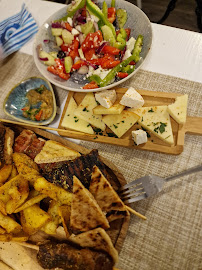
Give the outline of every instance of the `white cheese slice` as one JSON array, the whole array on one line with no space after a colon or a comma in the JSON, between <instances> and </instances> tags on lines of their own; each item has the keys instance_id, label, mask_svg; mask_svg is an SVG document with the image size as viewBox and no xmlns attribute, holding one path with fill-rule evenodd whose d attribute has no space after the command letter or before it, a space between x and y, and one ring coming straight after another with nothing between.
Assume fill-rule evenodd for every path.
<instances>
[{"instance_id":1,"label":"white cheese slice","mask_svg":"<svg viewBox=\"0 0 202 270\"><path fill-rule=\"evenodd\" d=\"M102 106L106 108L110 108L114 103L116 100L116 91L114 90L106 90L99 92L95 93L95 97L96 101L98 101Z\"/></svg>"},{"instance_id":2,"label":"white cheese slice","mask_svg":"<svg viewBox=\"0 0 202 270\"><path fill-rule=\"evenodd\" d=\"M166 142L171 145L174 143L173 135L172 130L169 113L168 114L167 106L155 106L151 107L143 107L138 109L134 111L136 114L140 116L138 123L144 128L148 130L162 140Z\"/></svg>"},{"instance_id":3,"label":"white cheese slice","mask_svg":"<svg viewBox=\"0 0 202 270\"><path fill-rule=\"evenodd\" d=\"M70 25L71 26L73 26L73 21L71 17L69 17L68 16L67 21Z\"/></svg>"},{"instance_id":4,"label":"white cheese slice","mask_svg":"<svg viewBox=\"0 0 202 270\"><path fill-rule=\"evenodd\" d=\"M176 122L180 124L184 124L186 121L187 111L188 95L186 94L181 96L180 96L176 98L176 100L173 104L169 105L168 106L168 111L169 113Z\"/></svg>"},{"instance_id":5,"label":"white cheese slice","mask_svg":"<svg viewBox=\"0 0 202 270\"><path fill-rule=\"evenodd\" d=\"M137 145L142 144L147 142L147 133L144 131L140 129L138 130L132 131L132 137L134 141L136 144Z\"/></svg>"},{"instance_id":6,"label":"white cheese slice","mask_svg":"<svg viewBox=\"0 0 202 270\"><path fill-rule=\"evenodd\" d=\"M137 121L139 118L139 116L134 113L127 111L123 110L121 114L117 115L107 115L103 116L103 122L116 134L119 138L123 136Z\"/></svg>"},{"instance_id":7,"label":"white cheese slice","mask_svg":"<svg viewBox=\"0 0 202 270\"><path fill-rule=\"evenodd\" d=\"M114 104L109 108L106 108L101 105L99 105L93 109L93 113L96 114L100 114L104 115L111 114L119 114L124 110L125 106L118 103L119 102L114 102L116 103Z\"/></svg>"},{"instance_id":8,"label":"white cheese slice","mask_svg":"<svg viewBox=\"0 0 202 270\"><path fill-rule=\"evenodd\" d=\"M74 115L88 122L94 126L104 131L105 129L105 125L103 121L102 120L102 116L100 115L94 115L93 113L93 109L97 106L97 102L96 101L93 93L87 93L82 101L74 112Z\"/></svg>"},{"instance_id":9,"label":"white cheese slice","mask_svg":"<svg viewBox=\"0 0 202 270\"><path fill-rule=\"evenodd\" d=\"M132 87L130 87L122 97L120 101L120 105L121 103L122 105L136 109L137 109L143 106L144 104L144 100L140 94Z\"/></svg>"},{"instance_id":10,"label":"white cheese slice","mask_svg":"<svg viewBox=\"0 0 202 270\"><path fill-rule=\"evenodd\" d=\"M94 132L92 128L88 122L74 115L74 111L77 109L77 105L73 97L71 97L66 111L63 119L62 124L61 122L62 127L67 128L74 130L79 131L90 134L94 134Z\"/></svg>"}]
</instances>

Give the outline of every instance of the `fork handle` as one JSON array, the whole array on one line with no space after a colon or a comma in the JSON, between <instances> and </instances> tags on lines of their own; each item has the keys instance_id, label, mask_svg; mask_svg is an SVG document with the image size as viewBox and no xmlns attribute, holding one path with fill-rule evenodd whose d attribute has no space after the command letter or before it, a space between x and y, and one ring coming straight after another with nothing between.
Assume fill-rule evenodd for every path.
<instances>
[{"instance_id":1,"label":"fork handle","mask_svg":"<svg viewBox=\"0 0 202 270\"><path fill-rule=\"evenodd\" d=\"M165 181L168 182L177 178L191 174L197 172L202 171L202 165L198 165L198 166L193 167L179 173L166 178Z\"/></svg>"}]
</instances>

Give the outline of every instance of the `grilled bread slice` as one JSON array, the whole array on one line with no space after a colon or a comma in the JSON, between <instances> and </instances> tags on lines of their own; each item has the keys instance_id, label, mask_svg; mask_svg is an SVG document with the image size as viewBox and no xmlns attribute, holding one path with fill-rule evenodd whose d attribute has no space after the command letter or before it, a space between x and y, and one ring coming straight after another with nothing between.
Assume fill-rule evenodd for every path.
<instances>
[{"instance_id":1,"label":"grilled bread slice","mask_svg":"<svg viewBox=\"0 0 202 270\"><path fill-rule=\"evenodd\" d=\"M34 160L37 164L44 163L50 163L62 161L71 160L76 158L80 156L80 153L66 146L61 144L58 142L50 140L47 140L45 144L40 153L36 156Z\"/></svg>"},{"instance_id":2,"label":"grilled bread slice","mask_svg":"<svg viewBox=\"0 0 202 270\"><path fill-rule=\"evenodd\" d=\"M93 169L89 191L90 191L96 200L103 212L105 212L108 220L110 222L117 219L122 218L129 214L124 204L115 191L111 185L105 177L101 172L97 166L94 166Z\"/></svg>"},{"instance_id":3,"label":"grilled bread slice","mask_svg":"<svg viewBox=\"0 0 202 270\"><path fill-rule=\"evenodd\" d=\"M111 256L115 264L116 263L118 262L118 253L116 249L114 247L110 237L109 236L104 229L100 228L97 228L77 235L71 235L69 239L71 241L85 248L92 248L96 250L100 250L105 251Z\"/></svg>"},{"instance_id":4,"label":"grilled bread slice","mask_svg":"<svg viewBox=\"0 0 202 270\"><path fill-rule=\"evenodd\" d=\"M71 205L70 226L73 231L82 231L82 232L90 230L95 228L99 226L103 227L105 229L109 228L109 224L106 218L101 209L92 195L82 184L78 178L74 176L73 179L73 196Z\"/></svg>"}]
</instances>

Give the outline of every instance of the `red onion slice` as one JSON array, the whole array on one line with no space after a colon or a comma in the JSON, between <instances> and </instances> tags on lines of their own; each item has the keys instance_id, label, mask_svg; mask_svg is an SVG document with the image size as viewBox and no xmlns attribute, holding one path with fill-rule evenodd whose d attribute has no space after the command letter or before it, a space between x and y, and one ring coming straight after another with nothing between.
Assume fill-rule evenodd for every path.
<instances>
[{"instance_id":1,"label":"red onion slice","mask_svg":"<svg viewBox=\"0 0 202 270\"><path fill-rule=\"evenodd\" d=\"M47 56L46 58L43 58L39 57L40 60L43 61L48 61L48 60Z\"/></svg>"},{"instance_id":2,"label":"red onion slice","mask_svg":"<svg viewBox=\"0 0 202 270\"><path fill-rule=\"evenodd\" d=\"M46 44L50 42L50 41L51 40L47 39L42 41Z\"/></svg>"},{"instance_id":3,"label":"red onion slice","mask_svg":"<svg viewBox=\"0 0 202 270\"><path fill-rule=\"evenodd\" d=\"M56 23L52 23L51 27L54 28L63 28L60 22L54 22Z\"/></svg>"},{"instance_id":4,"label":"red onion slice","mask_svg":"<svg viewBox=\"0 0 202 270\"><path fill-rule=\"evenodd\" d=\"M108 45L110 43L106 41L102 43L96 51L96 54L100 54L105 45Z\"/></svg>"}]
</instances>

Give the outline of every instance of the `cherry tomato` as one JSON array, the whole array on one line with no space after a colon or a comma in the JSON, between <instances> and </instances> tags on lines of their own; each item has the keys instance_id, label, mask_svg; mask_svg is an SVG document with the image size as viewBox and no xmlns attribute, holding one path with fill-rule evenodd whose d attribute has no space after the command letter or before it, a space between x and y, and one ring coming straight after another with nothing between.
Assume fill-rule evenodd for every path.
<instances>
[{"instance_id":1,"label":"cherry tomato","mask_svg":"<svg viewBox=\"0 0 202 270\"><path fill-rule=\"evenodd\" d=\"M114 7L110 7L109 9L108 7L108 18L109 22L113 23L116 18L116 9Z\"/></svg>"},{"instance_id":2,"label":"cherry tomato","mask_svg":"<svg viewBox=\"0 0 202 270\"><path fill-rule=\"evenodd\" d=\"M98 32L93 33L89 33L86 37L81 46L83 52L85 52L89 50L89 49L93 49L93 48L95 49L99 47L103 39L102 34L100 30L96 31Z\"/></svg>"},{"instance_id":3,"label":"cherry tomato","mask_svg":"<svg viewBox=\"0 0 202 270\"><path fill-rule=\"evenodd\" d=\"M94 89L99 87L95 81L91 81L91 82L84 86L83 89Z\"/></svg>"},{"instance_id":4,"label":"cherry tomato","mask_svg":"<svg viewBox=\"0 0 202 270\"><path fill-rule=\"evenodd\" d=\"M119 78L126 78L128 75L128 73L124 72L118 72L117 75Z\"/></svg>"},{"instance_id":5,"label":"cherry tomato","mask_svg":"<svg viewBox=\"0 0 202 270\"><path fill-rule=\"evenodd\" d=\"M110 54L114 55L118 55L120 51L119 49L111 46L105 45L102 50L101 52Z\"/></svg>"}]
</instances>

